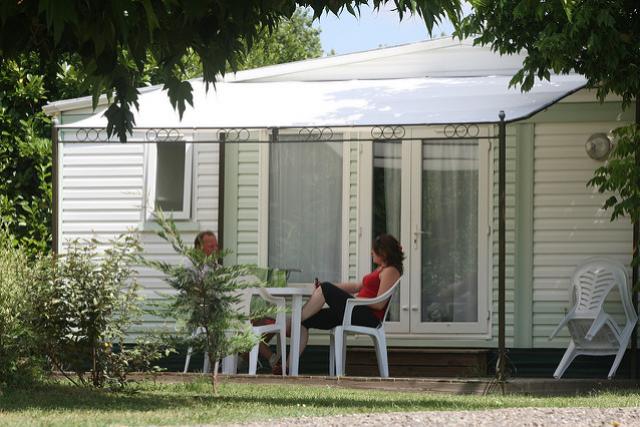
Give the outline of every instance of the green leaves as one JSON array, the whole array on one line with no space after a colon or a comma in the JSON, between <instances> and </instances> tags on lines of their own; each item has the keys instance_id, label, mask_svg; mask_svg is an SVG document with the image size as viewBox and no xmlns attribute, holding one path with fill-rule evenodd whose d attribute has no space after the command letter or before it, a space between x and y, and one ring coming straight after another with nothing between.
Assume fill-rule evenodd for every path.
<instances>
[{"instance_id":1,"label":"green leaves","mask_svg":"<svg viewBox=\"0 0 640 427\"><path fill-rule=\"evenodd\" d=\"M182 265L173 265L151 259L145 259L143 264L158 270L165 275L165 281L178 292L171 298L171 309L164 314L178 321L176 325L184 327L174 339L184 341L197 350L206 351L211 360L217 360L227 355L250 349L259 339L252 333L247 322L252 316L238 310L242 289L256 286L256 284L242 279L251 273L250 266L234 265L224 265L219 263L228 252L222 251L207 256L200 250L185 245L172 219L167 219L160 210L155 217L162 230L157 234L170 244L177 253L187 261ZM214 370L212 380L215 392L216 384L216 373ZM192 336L193 331L202 331L199 335Z\"/></svg>"},{"instance_id":2,"label":"green leaves","mask_svg":"<svg viewBox=\"0 0 640 427\"><path fill-rule=\"evenodd\" d=\"M611 222L623 216L629 219L634 223L640 223L640 166L636 159L640 159L640 126L634 124L615 129L613 133L615 140L615 145L606 164L595 171L594 176L586 185L597 188L600 193L608 193L613 194L604 203L603 209L611 209ZM636 253L633 256L633 265L640 265L640 254Z\"/></svg>"},{"instance_id":3,"label":"green leaves","mask_svg":"<svg viewBox=\"0 0 640 427\"><path fill-rule=\"evenodd\" d=\"M74 371L80 383L97 387L110 386L123 387L126 383L126 374L136 367L131 362L134 357L138 361L143 354L160 356L153 352L128 350L124 347L125 335L142 320L141 299L138 294L140 288L135 278L134 266L141 248L135 237L126 235L110 242L86 241L71 241L64 255L48 261L49 268L42 270L40 279L30 284L35 309L34 324L41 341L42 350L57 369ZM85 378L84 372L90 366L89 379Z\"/></svg>"},{"instance_id":4,"label":"green leaves","mask_svg":"<svg viewBox=\"0 0 640 427\"><path fill-rule=\"evenodd\" d=\"M159 27L159 22L150 0L142 0L143 5L147 19L147 23L149 34L149 38L152 42L153 38L153 31Z\"/></svg>"},{"instance_id":5,"label":"green leaves","mask_svg":"<svg viewBox=\"0 0 640 427\"><path fill-rule=\"evenodd\" d=\"M274 29L263 28L252 47L247 45L247 53L242 59L236 68L242 70L318 57L322 55L322 48L319 35L321 30L314 28L312 18L306 11L299 9L289 18L280 20Z\"/></svg>"},{"instance_id":6,"label":"green leaves","mask_svg":"<svg viewBox=\"0 0 640 427\"><path fill-rule=\"evenodd\" d=\"M193 107L193 97L191 84L187 81L181 81L176 78L172 78L165 84L164 89L166 89L171 103L174 108L178 110L181 119L186 107L186 102Z\"/></svg>"},{"instance_id":7,"label":"green leaves","mask_svg":"<svg viewBox=\"0 0 640 427\"><path fill-rule=\"evenodd\" d=\"M358 14L361 5L370 4L377 8L391 0L315 0L293 1L181 0L123 0L78 2L71 0L39 0L38 2L20 1L3 2L0 8L0 56L5 60L15 59L25 52L35 52L48 65L55 64L62 55L78 55L95 100L103 93L110 97L115 93L117 106L108 113L109 130L123 140L132 129L133 117L129 112L137 101L136 86L145 80L145 65L152 64L158 68L157 76L173 76L181 80L174 67L181 68L181 58L193 51L201 59L204 80L212 84L218 75L224 74L229 65L233 70L242 65L237 61L246 56L264 29L272 30L284 19L292 17L297 7L311 8L315 19L325 12ZM429 31L447 15L456 22L461 12L460 0L392 0L400 18L410 14L418 14L423 18ZM189 87L185 81L177 83L164 79L170 94L170 103L182 114L187 103L192 103ZM121 67L129 70L126 79L122 79ZM271 52L265 56L265 62L278 55ZM318 46L314 43L309 49L315 55ZM135 66L133 70L127 62L132 59ZM127 59L123 51L132 57Z\"/></svg>"},{"instance_id":8,"label":"green leaves","mask_svg":"<svg viewBox=\"0 0 640 427\"><path fill-rule=\"evenodd\" d=\"M624 106L629 105L640 92L640 80L639 76L640 52L629 40L640 40L640 31L635 18L637 12L634 3L624 0L601 1L597 0L580 1L568 0L535 1L529 0L477 0L472 3L474 8L471 14L462 20L455 34L460 37L474 37L475 43L491 46L494 50L503 54L521 52L528 55L520 72L513 78L512 83L522 85L522 90L529 90L537 78L548 78L549 71L564 73L577 72L587 77L589 87L596 88L600 99L611 93L622 96Z\"/></svg>"},{"instance_id":9,"label":"green leaves","mask_svg":"<svg viewBox=\"0 0 640 427\"><path fill-rule=\"evenodd\" d=\"M37 267L29 263L29 254L22 249L17 248L18 242L4 230L0 228L0 394L5 385L13 386L20 383L25 384L35 380L39 373L41 374L44 368L44 357L39 357L38 344L32 322L35 312L30 296L32 289L29 285L36 276Z\"/></svg>"},{"instance_id":10,"label":"green leaves","mask_svg":"<svg viewBox=\"0 0 640 427\"><path fill-rule=\"evenodd\" d=\"M39 0L39 13L45 14L47 27L51 30L53 30L53 38L56 45L60 43L65 26L68 24L71 26L78 23L78 16L75 9L78 2L71 0Z\"/></svg>"}]
</instances>

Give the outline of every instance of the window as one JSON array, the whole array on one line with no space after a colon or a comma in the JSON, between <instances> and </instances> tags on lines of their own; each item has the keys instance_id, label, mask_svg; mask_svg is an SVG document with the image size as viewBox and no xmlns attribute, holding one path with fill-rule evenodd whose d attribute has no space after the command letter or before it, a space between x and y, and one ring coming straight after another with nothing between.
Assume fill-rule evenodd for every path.
<instances>
[{"instance_id":1,"label":"window","mask_svg":"<svg viewBox=\"0 0 640 427\"><path fill-rule=\"evenodd\" d=\"M190 218L191 196L192 154L191 144L180 141L171 141L169 142L160 142L153 144L149 144L148 173L147 180L149 202L150 206L149 215L159 208L172 215L174 219L186 219Z\"/></svg>"},{"instance_id":2,"label":"window","mask_svg":"<svg viewBox=\"0 0 640 427\"><path fill-rule=\"evenodd\" d=\"M341 280L342 272L342 203L343 147L341 143L323 142L305 143L284 142L270 144L269 165L268 237L268 265L272 267L281 267L302 269L302 273L292 273L289 281L294 283L311 282L317 276L320 280L337 282ZM286 135L281 135L281 142L288 139Z\"/></svg>"}]
</instances>

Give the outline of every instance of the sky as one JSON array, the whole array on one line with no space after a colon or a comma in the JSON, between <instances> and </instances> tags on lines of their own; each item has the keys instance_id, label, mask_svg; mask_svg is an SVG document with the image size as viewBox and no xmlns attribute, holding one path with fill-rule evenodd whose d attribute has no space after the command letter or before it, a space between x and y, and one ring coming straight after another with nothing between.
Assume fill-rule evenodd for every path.
<instances>
[{"instance_id":1,"label":"sky","mask_svg":"<svg viewBox=\"0 0 640 427\"><path fill-rule=\"evenodd\" d=\"M332 14L324 15L314 22L314 26L321 29L320 36L323 50L326 54L333 49L336 54L342 54L421 41L430 38L424 23L419 16L406 16L400 22L398 13L393 10L393 2L388 2L376 12L369 6L362 6L360 19L355 17L346 11L341 14L339 18ZM435 28L432 34L434 38L452 34L453 28L451 23L447 21Z\"/></svg>"}]
</instances>

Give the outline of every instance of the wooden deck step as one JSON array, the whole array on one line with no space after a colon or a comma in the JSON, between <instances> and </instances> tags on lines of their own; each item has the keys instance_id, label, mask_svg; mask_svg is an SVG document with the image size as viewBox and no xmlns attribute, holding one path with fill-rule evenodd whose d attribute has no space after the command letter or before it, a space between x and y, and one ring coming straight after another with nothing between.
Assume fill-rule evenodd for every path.
<instances>
[{"instance_id":1,"label":"wooden deck step","mask_svg":"<svg viewBox=\"0 0 640 427\"><path fill-rule=\"evenodd\" d=\"M418 348L392 347L388 349L389 372L391 377L479 377L487 375L487 362L489 350L485 349L436 349ZM347 347L346 374L352 376L379 376L375 351L372 347Z\"/></svg>"}]
</instances>

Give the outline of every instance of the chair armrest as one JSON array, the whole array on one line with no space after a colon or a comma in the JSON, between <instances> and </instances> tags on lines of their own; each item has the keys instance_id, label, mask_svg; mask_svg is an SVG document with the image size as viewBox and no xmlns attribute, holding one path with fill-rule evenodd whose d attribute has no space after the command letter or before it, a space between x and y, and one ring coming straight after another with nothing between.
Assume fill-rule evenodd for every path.
<instances>
[{"instance_id":1,"label":"chair armrest","mask_svg":"<svg viewBox=\"0 0 640 427\"><path fill-rule=\"evenodd\" d=\"M384 301L391 298L393 292L395 287L391 287L390 289L385 292L385 293L374 298L351 298L346 300L345 310L342 325L345 326L351 326L351 321L353 309L357 306L376 304Z\"/></svg>"},{"instance_id":2,"label":"chair armrest","mask_svg":"<svg viewBox=\"0 0 640 427\"><path fill-rule=\"evenodd\" d=\"M361 299L355 298L347 299L345 307L345 311L342 326L350 326L353 309L357 306L376 304L390 299L393 295L400 283L402 276L400 276L390 288L384 293L374 298L367 298Z\"/></svg>"},{"instance_id":3,"label":"chair armrest","mask_svg":"<svg viewBox=\"0 0 640 427\"><path fill-rule=\"evenodd\" d=\"M284 297L275 297L270 294L266 289L262 288L254 288L258 291L257 293L261 298L272 304L280 306L281 305L285 305L286 301Z\"/></svg>"},{"instance_id":4,"label":"chair armrest","mask_svg":"<svg viewBox=\"0 0 640 427\"><path fill-rule=\"evenodd\" d=\"M551 340L556 336L563 327L567 325L568 321L574 316L575 312L575 305L567 314L562 320L551 334L548 339Z\"/></svg>"}]
</instances>

